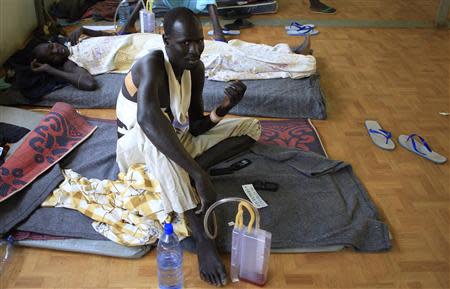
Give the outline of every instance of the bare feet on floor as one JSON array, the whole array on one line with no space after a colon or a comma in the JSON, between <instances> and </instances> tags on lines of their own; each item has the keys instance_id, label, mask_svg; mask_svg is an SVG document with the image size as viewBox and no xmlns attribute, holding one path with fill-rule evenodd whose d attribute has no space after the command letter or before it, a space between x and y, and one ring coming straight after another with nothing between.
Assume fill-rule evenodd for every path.
<instances>
[{"instance_id":1,"label":"bare feet on floor","mask_svg":"<svg viewBox=\"0 0 450 289\"><path fill-rule=\"evenodd\" d=\"M193 209L185 212L192 234L192 235L196 242L197 253L199 266L199 271L201 279L215 286L224 286L227 282L227 275L225 267L222 262L216 248L214 241L207 237L203 225L203 215L196 215Z\"/></svg>"},{"instance_id":2,"label":"bare feet on floor","mask_svg":"<svg viewBox=\"0 0 450 289\"><path fill-rule=\"evenodd\" d=\"M213 285L218 286L223 286L227 284L227 275L225 267L222 262L218 253L215 245L213 241L208 239L202 240L204 241L197 242L197 251L199 267L199 271L201 279Z\"/></svg>"}]
</instances>

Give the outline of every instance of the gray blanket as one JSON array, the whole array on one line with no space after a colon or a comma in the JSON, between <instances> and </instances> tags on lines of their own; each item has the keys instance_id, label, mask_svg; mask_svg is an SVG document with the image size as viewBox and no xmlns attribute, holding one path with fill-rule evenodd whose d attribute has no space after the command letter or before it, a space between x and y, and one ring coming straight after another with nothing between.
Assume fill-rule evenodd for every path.
<instances>
[{"instance_id":1,"label":"gray blanket","mask_svg":"<svg viewBox=\"0 0 450 289\"><path fill-rule=\"evenodd\" d=\"M241 102L231 110L231 114L267 117L300 118L325 119L326 115L325 98L320 87L320 78L318 74L302 79L284 79L250 80L243 82L248 86L245 96ZM51 106L57 102L64 102L69 103L78 108L115 108L116 100L124 78L124 74L103 74L95 77L99 85L98 89L94 91L81 91L70 85L46 95L40 102L33 104L43 106ZM204 107L206 111L211 111L222 101L224 88L228 83L206 80L203 93ZM25 98L15 89L0 93L0 104L6 105L25 104L31 104L29 100Z\"/></svg>"},{"instance_id":2,"label":"gray blanket","mask_svg":"<svg viewBox=\"0 0 450 289\"><path fill-rule=\"evenodd\" d=\"M380 221L375 207L366 191L358 179L354 174L350 165L340 161L330 160L317 154L256 143L249 151L239 157L249 159L252 164L233 174L213 177L213 182L218 191L219 199L232 196L246 198L241 186L258 180L274 182L280 185L276 192L258 190L259 194L269 207L260 209L262 228L272 232L272 249L295 248L317 248L338 245L350 247L358 251L382 251L390 248L389 232L386 224ZM223 205L217 209L219 229L220 234L217 240L221 250L230 251L231 230L226 223L233 220L236 213L236 204L232 202L229 206ZM225 162L214 167L221 167L228 166L230 162Z\"/></svg>"},{"instance_id":3,"label":"gray blanket","mask_svg":"<svg viewBox=\"0 0 450 289\"><path fill-rule=\"evenodd\" d=\"M273 233L273 249L288 248L297 249L302 247L315 248L320 252L323 247L340 245L351 247L359 251L382 251L390 248L389 235L387 225L379 221L376 210L368 195L348 164L338 161L329 160L317 154L259 144L255 144L250 150L238 156L248 158L253 164L231 175L217 176L212 179L220 198L231 196L245 197L242 191L241 185L258 180L277 182L280 186L277 192L259 191L260 195L270 206L261 210L261 227ZM115 162L116 127L114 123L108 122L90 121L99 127L94 134L59 164L64 168L71 168L89 178L115 178L118 171ZM27 220L18 227L33 232L75 237L103 239L100 235L93 234L91 226L80 213L73 213L70 228L64 220L64 209L39 209ZM39 181L46 184L46 189L32 190L39 182L30 187L26 194L16 194L20 201L27 204L26 210L8 207L8 202L0 203L0 221L9 220L7 227L2 222L0 227L3 231L7 228L18 224L25 214L29 214L31 209L39 206L38 196L48 195L62 178L54 166L53 174L44 174ZM219 236L217 242L221 250L230 251L230 229L226 223L234 219L235 207L231 205L217 210L219 225ZM229 165L225 162L214 166L219 167ZM12 224L11 220L15 220L17 224Z\"/></svg>"},{"instance_id":4,"label":"gray blanket","mask_svg":"<svg viewBox=\"0 0 450 289\"><path fill-rule=\"evenodd\" d=\"M9 200L0 203L0 235L5 233L22 222L25 218L30 217L17 228L22 230L45 234L72 237L82 237L88 239L95 239L104 240L105 238L95 232L91 226L88 218L77 212L73 212L63 208L56 208L52 209L40 208L40 205L53 190L62 182L64 178L61 172L61 168L70 168L89 178L110 179L116 179L119 170L115 162L115 144L117 137L115 122L91 121L89 122L100 127L81 145L65 157L48 172L42 175L28 187L16 194ZM26 115L26 110L21 113Z\"/></svg>"}]
</instances>

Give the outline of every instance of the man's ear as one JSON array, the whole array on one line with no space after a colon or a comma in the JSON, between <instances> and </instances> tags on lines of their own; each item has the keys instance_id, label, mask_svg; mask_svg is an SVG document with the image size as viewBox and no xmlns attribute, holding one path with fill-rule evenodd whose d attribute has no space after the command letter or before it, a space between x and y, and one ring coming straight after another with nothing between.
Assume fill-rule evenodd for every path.
<instances>
[{"instance_id":1,"label":"man's ear","mask_svg":"<svg viewBox=\"0 0 450 289\"><path fill-rule=\"evenodd\" d=\"M168 36L166 34L162 34L163 41L165 45L168 45Z\"/></svg>"}]
</instances>

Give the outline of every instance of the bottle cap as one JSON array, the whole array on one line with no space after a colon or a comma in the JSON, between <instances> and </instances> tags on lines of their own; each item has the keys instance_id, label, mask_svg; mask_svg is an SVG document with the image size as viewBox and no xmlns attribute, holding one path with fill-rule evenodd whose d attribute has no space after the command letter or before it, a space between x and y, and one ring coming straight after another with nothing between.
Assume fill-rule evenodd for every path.
<instances>
[{"instance_id":1,"label":"bottle cap","mask_svg":"<svg viewBox=\"0 0 450 289\"><path fill-rule=\"evenodd\" d=\"M172 234L173 232L173 227L171 223L166 223L164 226L164 233L168 235Z\"/></svg>"}]
</instances>

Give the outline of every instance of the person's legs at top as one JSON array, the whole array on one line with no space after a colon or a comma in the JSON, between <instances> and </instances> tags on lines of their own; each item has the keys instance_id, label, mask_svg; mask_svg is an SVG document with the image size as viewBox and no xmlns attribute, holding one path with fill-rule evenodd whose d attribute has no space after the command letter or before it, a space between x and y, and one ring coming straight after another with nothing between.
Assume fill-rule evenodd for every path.
<instances>
[{"instance_id":1,"label":"person's legs at top","mask_svg":"<svg viewBox=\"0 0 450 289\"><path fill-rule=\"evenodd\" d=\"M213 28L214 40L218 41L227 42L224 36L222 27L221 26L218 17L217 6L214 4L208 4L207 7L208 11L212 24Z\"/></svg>"},{"instance_id":2,"label":"person's legs at top","mask_svg":"<svg viewBox=\"0 0 450 289\"><path fill-rule=\"evenodd\" d=\"M319 0L310 0L310 10L317 13L332 14L336 13L336 9L327 5L323 3Z\"/></svg>"}]
</instances>

